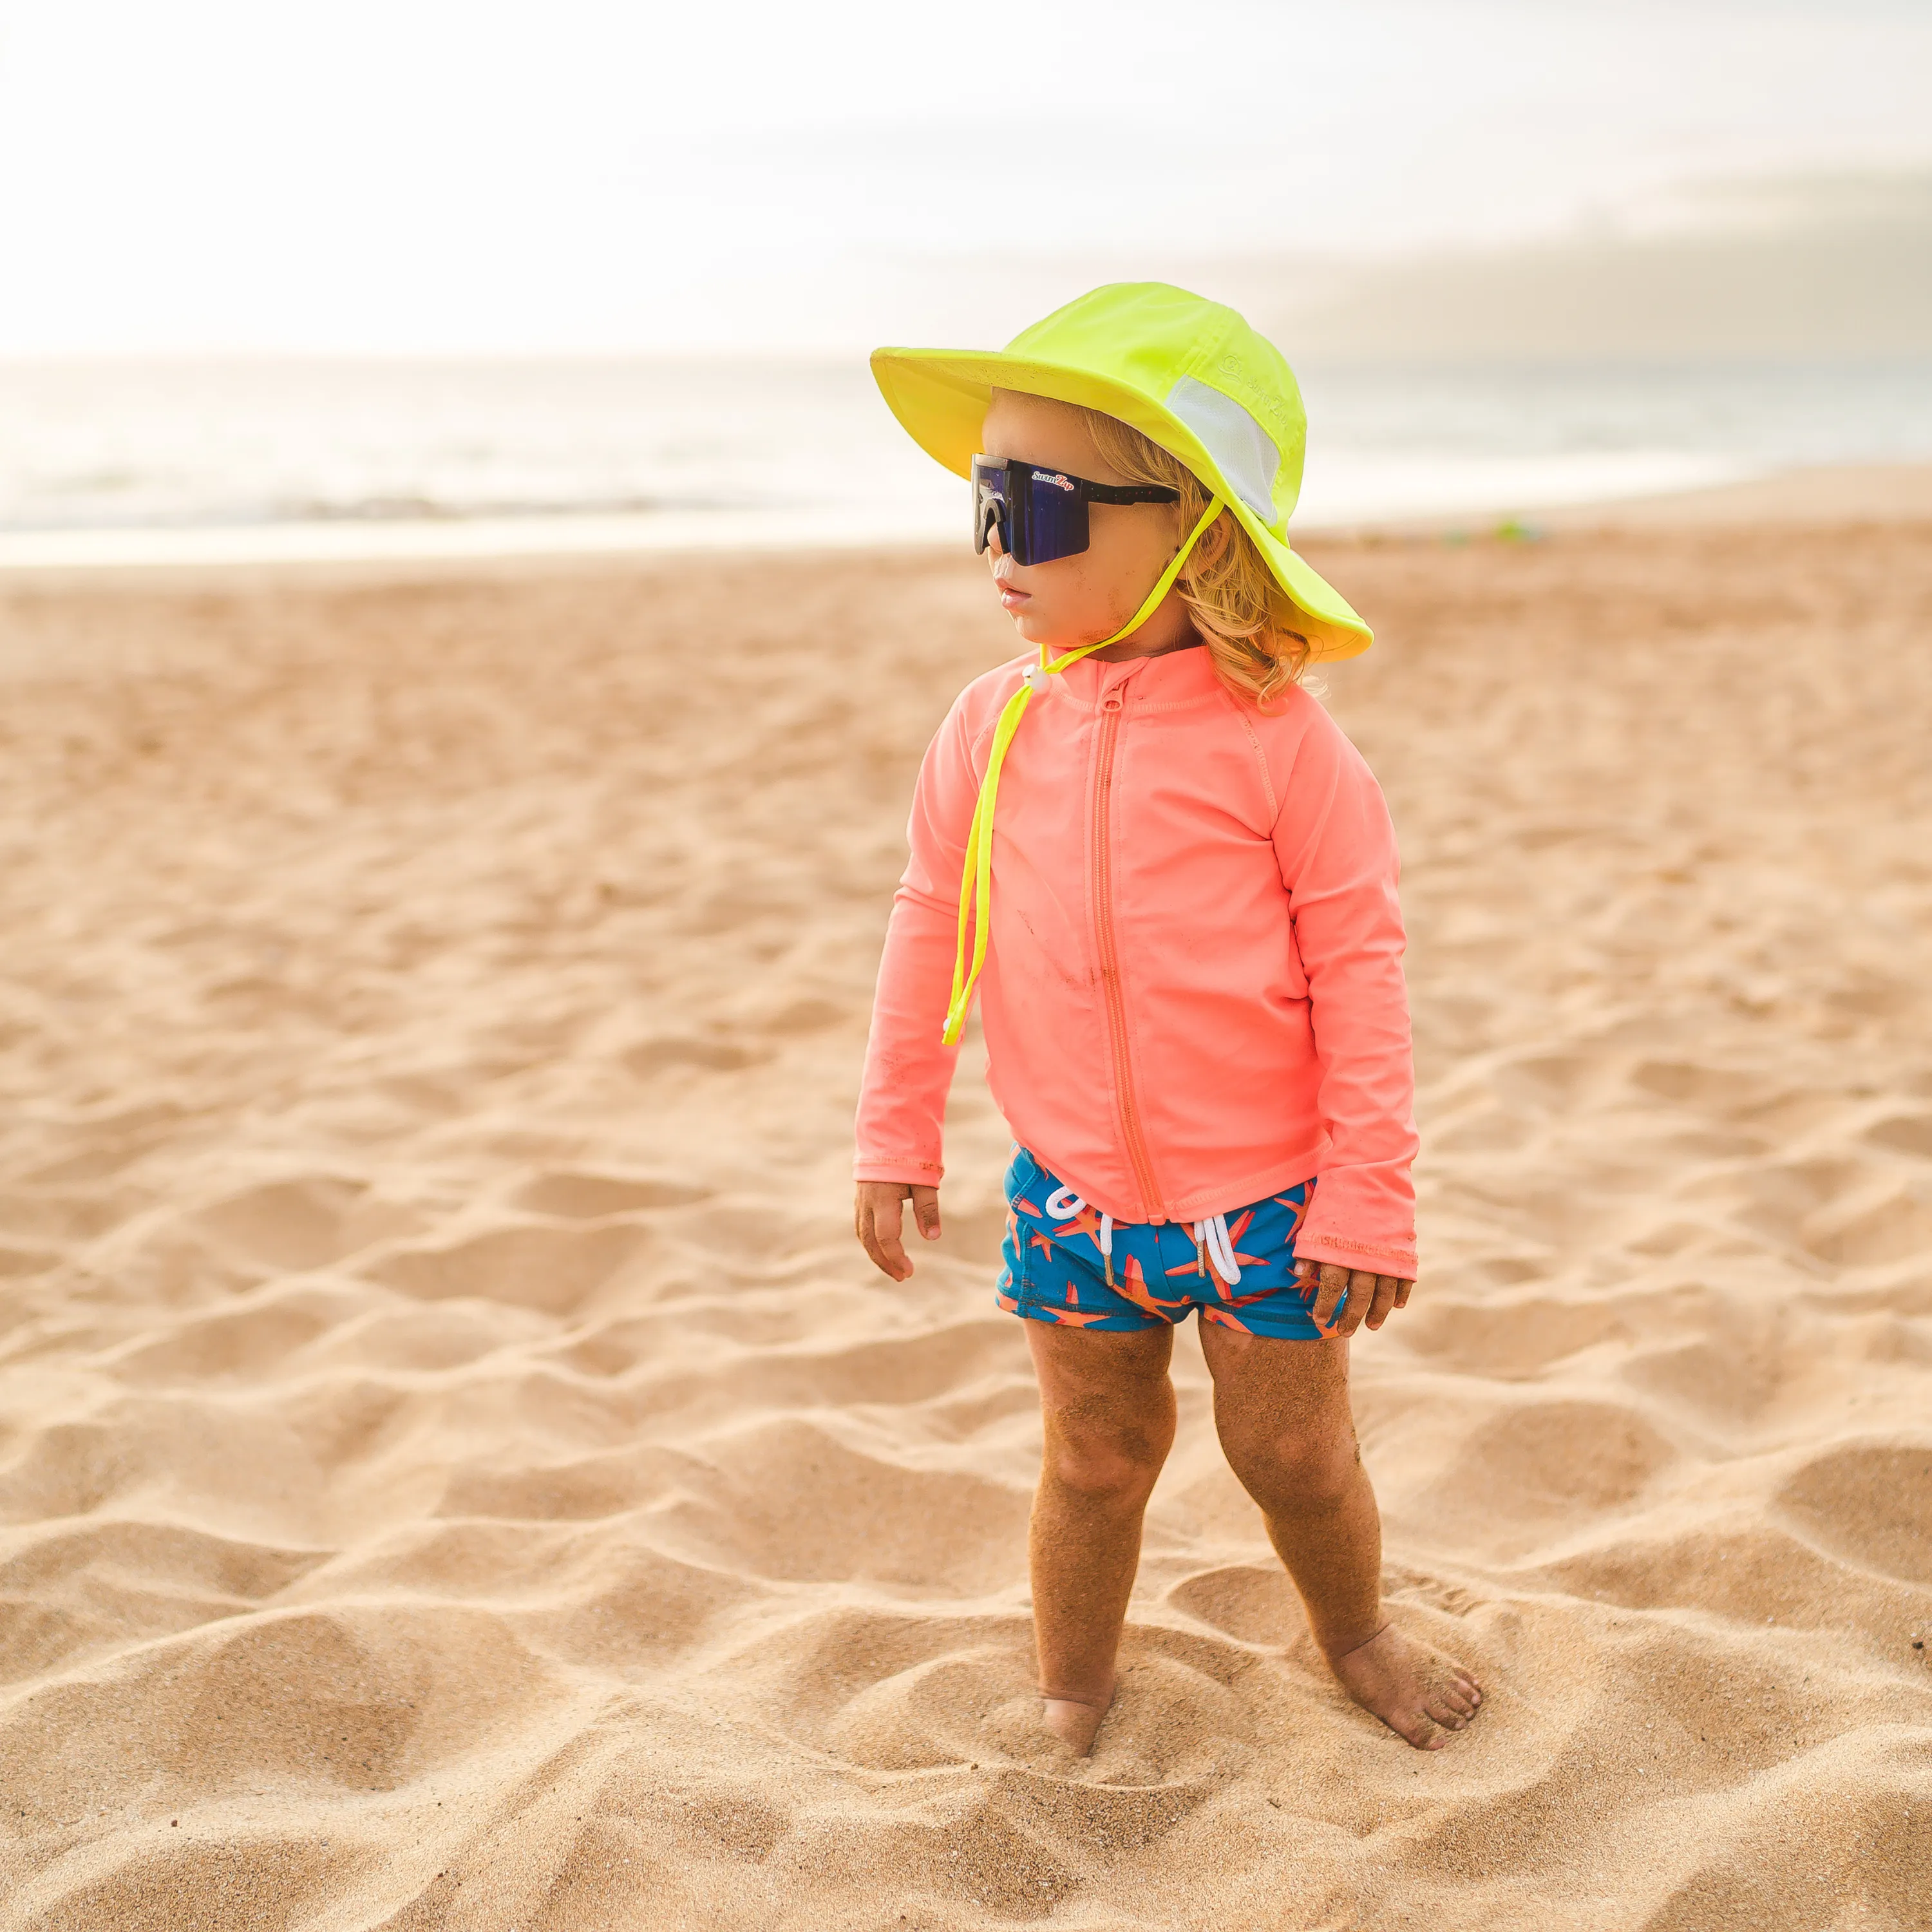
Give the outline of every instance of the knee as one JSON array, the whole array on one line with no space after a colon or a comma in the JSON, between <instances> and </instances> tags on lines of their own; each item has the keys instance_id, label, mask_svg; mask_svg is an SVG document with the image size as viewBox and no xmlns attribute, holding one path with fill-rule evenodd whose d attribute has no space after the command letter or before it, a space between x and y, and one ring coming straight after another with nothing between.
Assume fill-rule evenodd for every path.
<instances>
[{"instance_id":1,"label":"knee","mask_svg":"<svg viewBox=\"0 0 1932 1932\"><path fill-rule=\"evenodd\" d=\"M1250 1494L1270 1512L1330 1510L1342 1502L1360 1479L1360 1451L1352 1427L1337 1431L1300 1432L1249 1442L1223 1441L1231 1467Z\"/></svg>"},{"instance_id":2,"label":"knee","mask_svg":"<svg viewBox=\"0 0 1932 1932\"><path fill-rule=\"evenodd\" d=\"M1106 1428L1058 1426L1048 1418L1043 1461L1047 1479L1094 1504L1136 1507L1144 1505L1160 1474L1170 1442L1160 1430L1144 1427Z\"/></svg>"}]
</instances>

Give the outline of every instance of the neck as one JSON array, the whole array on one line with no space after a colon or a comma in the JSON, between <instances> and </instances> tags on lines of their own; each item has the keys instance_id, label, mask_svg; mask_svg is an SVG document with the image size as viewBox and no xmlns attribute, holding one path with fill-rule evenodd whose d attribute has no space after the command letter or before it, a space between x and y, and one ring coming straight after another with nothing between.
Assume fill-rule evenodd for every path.
<instances>
[{"instance_id":1,"label":"neck","mask_svg":"<svg viewBox=\"0 0 1932 1932\"><path fill-rule=\"evenodd\" d=\"M1177 634L1154 638L1148 634L1154 628L1152 622L1118 643L1094 652L1090 655L1096 662L1118 662L1161 656L1201 646L1204 640L1188 624Z\"/></svg>"}]
</instances>

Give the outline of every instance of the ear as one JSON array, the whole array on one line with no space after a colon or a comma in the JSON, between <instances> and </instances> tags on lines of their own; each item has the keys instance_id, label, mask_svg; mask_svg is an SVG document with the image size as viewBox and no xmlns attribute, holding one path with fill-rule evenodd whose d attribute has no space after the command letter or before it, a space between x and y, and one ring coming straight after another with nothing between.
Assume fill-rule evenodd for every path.
<instances>
[{"instance_id":1,"label":"ear","mask_svg":"<svg viewBox=\"0 0 1932 1932\"><path fill-rule=\"evenodd\" d=\"M1196 542L1192 554L1203 563L1210 566L1222 562L1233 541L1234 524L1232 512L1224 508Z\"/></svg>"}]
</instances>

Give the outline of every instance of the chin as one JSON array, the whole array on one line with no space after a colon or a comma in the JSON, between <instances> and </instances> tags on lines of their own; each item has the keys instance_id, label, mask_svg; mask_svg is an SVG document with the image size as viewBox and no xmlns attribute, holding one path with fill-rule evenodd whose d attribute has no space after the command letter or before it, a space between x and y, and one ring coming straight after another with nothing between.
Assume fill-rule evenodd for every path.
<instances>
[{"instance_id":1,"label":"chin","mask_svg":"<svg viewBox=\"0 0 1932 1932\"><path fill-rule=\"evenodd\" d=\"M1070 634L1068 628L1040 614L1024 610L1014 617L1015 628L1021 638L1030 646L1045 648L1050 652L1075 647L1082 640Z\"/></svg>"}]
</instances>

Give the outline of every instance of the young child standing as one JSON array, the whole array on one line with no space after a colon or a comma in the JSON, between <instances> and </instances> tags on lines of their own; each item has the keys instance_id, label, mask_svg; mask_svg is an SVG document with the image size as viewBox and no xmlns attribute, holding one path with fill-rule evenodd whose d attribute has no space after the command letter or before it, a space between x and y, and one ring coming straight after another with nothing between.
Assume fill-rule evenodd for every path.
<instances>
[{"instance_id":1,"label":"young child standing","mask_svg":"<svg viewBox=\"0 0 1932 1932\"><path fill-rule=\"evenodd\" d=\"M1197 1308L1220 1442L1301 1595L1316 1642L1348 1694L1414 1745L1434 1748L1474 1715L1482 1695L1466 1672L1391 1624L1380 1600L1380 1518L1357 1448L1346 1383L1350 1336L1406 1304L1414 1280L1412 1078L1394 836L1381 792L1358 753L1298 681L1308 663L1366 649L1367 627L1288 545L1286 525L1299 490L1306 423L1292 372L1234 312L1163 284L1120 284L1092 291L994 352L880 350L873 368L890 406L922 448L973 483L975 539L1028 652L975 681L957 699L925 756L878 983L858 1122L856 1232L875 1263L896 1280L913 1272L900 1233L905 1199L923 1236L938 1236L943 1116L962 1024L977 988L992 1091L1016 1137L999 1303L1024 1321L1041 1390L1046 1444L1029 1543L1041 1689L1047 1726L1084 1754L1108 1710L1147 1502L1173 1438L1172 1329Z\"/></svg>"}]
</instances>

